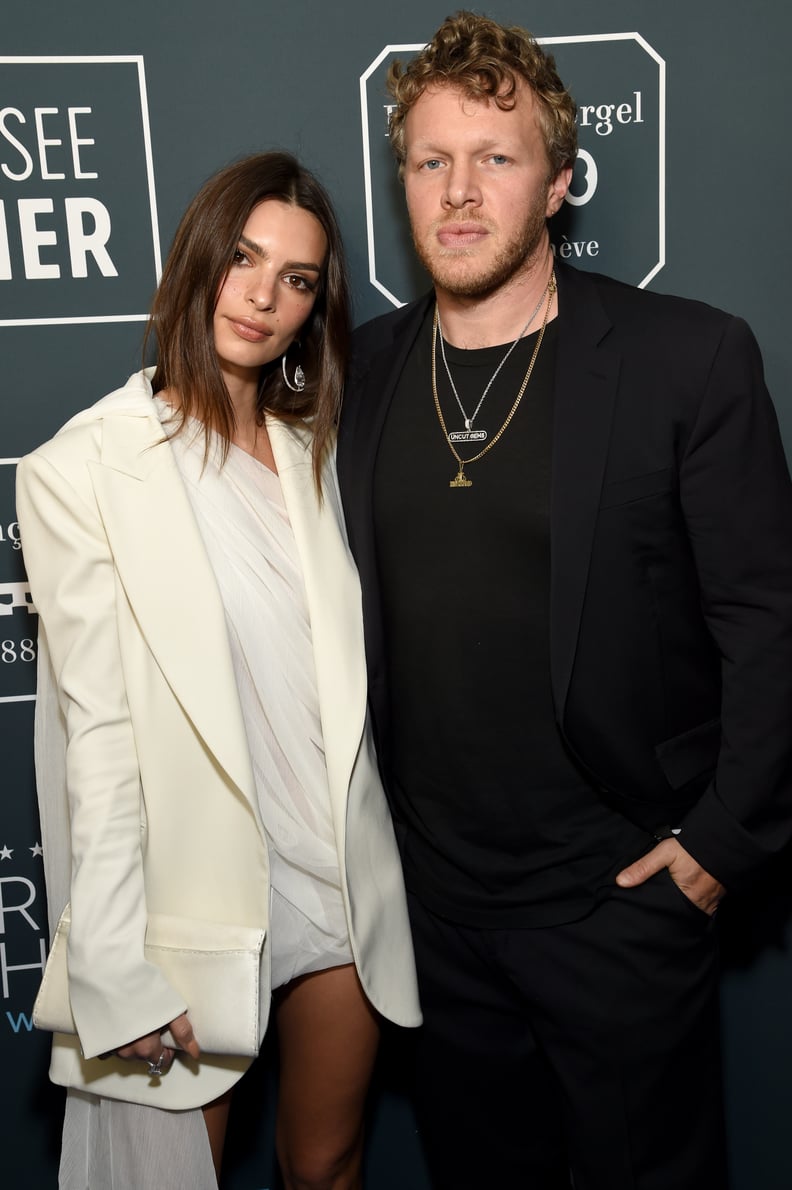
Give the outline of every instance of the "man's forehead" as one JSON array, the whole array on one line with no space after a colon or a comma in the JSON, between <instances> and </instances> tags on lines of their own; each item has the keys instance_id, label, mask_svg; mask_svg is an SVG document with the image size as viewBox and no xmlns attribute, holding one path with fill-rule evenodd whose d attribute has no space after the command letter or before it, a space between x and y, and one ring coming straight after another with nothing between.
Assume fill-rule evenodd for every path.
<instances>
[{"instance_id":1,"label":"man's forehead","mask_svg":"<svg viewBox=\"0 0 792 1190\"><path fill-rule=\"evenodd\" d=\"M513 126L515 133L528 115L536 125L536 102L531 88L519 79L513 90L506 85L494 96L476 94L455 83L433 83L426 88L407 113L405 121L405 133L409 140L411 131L432 106L437 106L437 101L446 101L452 115L455 107L463 115L472 118L484 115L494 117L492 123L506 130ZM442 137L445 126L439 121L427 131L430 137ZM505 105L497 102L497 98L505 99Z\"/></svg>"},{"instance_id":2,"label":"man's forehead","mask_svg":"<svg viewBox=\"0 0 792 1190\"><path fill-rule=\"evenodd\" d=\"M513 84L506 79L495 95L483 94L455 82L432 82L426 87L407 113L407 119L418 108L425 106L435 100L447 99L473 111L484 109L508 114L516 110L522 111L535 108L536 104L533 90L528 83L520 78L515 78Z\"/></svg>"}]
</instances>

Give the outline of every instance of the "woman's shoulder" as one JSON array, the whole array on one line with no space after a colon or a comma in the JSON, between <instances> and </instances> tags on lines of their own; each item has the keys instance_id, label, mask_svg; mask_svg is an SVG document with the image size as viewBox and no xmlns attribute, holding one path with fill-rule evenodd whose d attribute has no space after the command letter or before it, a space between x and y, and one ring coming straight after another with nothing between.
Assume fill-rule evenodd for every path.
<instances>
[{"instance_id":1,"label":"woman's shoulder","mask_svg":"<svg viewBox=\"0 0 792 1190\"><path fill-rule=\"evenodd\" d=\"M73 415L53 436L23 458L19 464L23 471L35 460L43 460L60 469L78 461L82 464L100 458L104 424L109 420L124 418L148 418L158 420L153 400L150 379L151 370L147 369L133 374L124 385L106 395L92 405Z\"/></svg>"}]
</instances>

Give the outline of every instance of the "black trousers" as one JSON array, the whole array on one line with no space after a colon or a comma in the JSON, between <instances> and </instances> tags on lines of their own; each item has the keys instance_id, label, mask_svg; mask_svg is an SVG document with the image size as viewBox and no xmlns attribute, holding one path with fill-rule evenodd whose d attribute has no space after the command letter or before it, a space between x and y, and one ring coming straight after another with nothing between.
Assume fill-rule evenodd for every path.
<instances>
[{"instance_id":1,"label":"black trousers","mask_svg":"<svg viewBox=\"0 0 792 1190\"><path fill-rule=\"evenodd\" d=\"M413 897L409 898L425 1024L419 1035L415 1099L420 1129L435 1190L717 1190L727 1189L720 1069L716 937L713 921L695 907L663 871L639 888L619 890L581 921L536 929L472 929L438 918Z\"/></svg>"}]
</instances>

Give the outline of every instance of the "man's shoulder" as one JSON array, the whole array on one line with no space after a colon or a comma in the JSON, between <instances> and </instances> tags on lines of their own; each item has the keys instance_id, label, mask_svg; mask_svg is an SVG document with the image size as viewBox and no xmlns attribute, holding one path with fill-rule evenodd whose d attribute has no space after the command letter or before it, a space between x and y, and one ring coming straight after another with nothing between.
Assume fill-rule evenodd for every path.
<instances>
[{"instance_id":1,"label":"man's shoulder","mask_svg":"<svg viewBox=\"0 0 792 1190\"><path fill-rule=\"evenodd\" d=\"M397 339L416 322L420 322L432 298L431 294L424 295L401 307L370 319L359 326L353 331L352 342L353 354L357 356L369 355Z\"/></svg>"},{"instance_id":2,"label":"man's shoulder","mask_svg":"<svg viewBox=\"0 0 792 1190\"><path fill-rule=\"evenodd\" d=\"M613 324L657 329L659 321L669 325L722 328L735 317L724 310L700 300L638 287L608 275L578 270L568 265L557 265L557 271L562 300L565 294L577 303L588 306L597 301Z\"/></svg>"},{"instance_id":3,"label":"man's shoulder","mask_svg":"<svg viewBox=\"0 0 792 1190\"><path fill-rule=\"evenodd\" d=\"M699 390L706 384L717 361L726 372L739 373L746 378L761 376L762 367L761 352L753 331L743 318L699 300L641 289L608 276L564 268L559 270L559 327L563 348L569 356L585 348L601 348L614 352L639 375L655 377L658 385L686 376L689 388Z\"/></svg>"}]
</instances>

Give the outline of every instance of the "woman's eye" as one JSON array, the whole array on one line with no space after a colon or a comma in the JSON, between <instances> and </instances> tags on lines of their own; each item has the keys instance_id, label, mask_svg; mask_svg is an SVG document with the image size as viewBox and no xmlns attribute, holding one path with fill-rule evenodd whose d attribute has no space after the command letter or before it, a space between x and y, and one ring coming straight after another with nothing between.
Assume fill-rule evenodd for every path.
<instances>
[{"instance_id":1,"label":"woman's eye","mask_svg":"<svg viewBox=\"0 0 792 1190\"><path fill-rule=\"evenodd\" d=\"M314 292L315 287L308 279L300 275L290 274L285 277L286 282L293 288L303 292Z\"/></svg>"}]
</instances>

